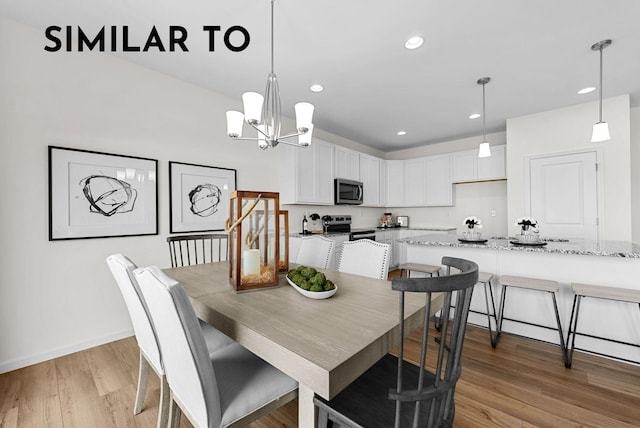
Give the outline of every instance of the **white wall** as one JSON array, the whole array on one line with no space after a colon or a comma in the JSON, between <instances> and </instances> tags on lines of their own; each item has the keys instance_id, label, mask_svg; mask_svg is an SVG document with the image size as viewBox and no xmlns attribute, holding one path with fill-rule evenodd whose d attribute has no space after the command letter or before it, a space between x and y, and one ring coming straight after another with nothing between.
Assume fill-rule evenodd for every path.
<instances>
[{"instance_id":1,"label":"white wall","mask_svg":"<svg viewBox=\"0 0 640 428\"><path fill-rule=\"evenodd\" d=\"M238 189L278 191L277 150L261 151L251 142L232 142L226 136L225 110L240 108L240 99L230 99L107 55L96 53L49 53L44 51L42 32L0 17L0 146L2 154L0 158L0 235L3 241L0 263L0 373L9 370L131 334L131 325L122 299L105 263L108 254L123 252L139 265L155 264L165 268L170 263L165 239L168 234L168 160L237 169ZM47 145L54 145L158 159L159 203L159 236L62 241L48 242L48 192ZM321 133L324 140L333 141L331 134ZM284 127L294 127L288 120Z\"/></svg>"},{"instance_id":2,"label":"white wall","mask_svg":"<svg viewBox=\"0 0 640 428\"><path fill-rule=\"evenodd\" d=\"M604 216L603 239L631 241L631 174L630 151L630 101L628 94L603 100L603 119L609 123L612 140L601 143L590 143L592 126L597 119L598 106L596 101L520 117L507 120L507 178L508 220L511 232L516 233L514 223L516 218L531 214L525 211L525 157L534 155L558 153L586 149L601 148L603 152L601 168L603 172L603 196Z\"/></svg>"},{"instance_id":3,"label":"white wall","mask_svg":"<svg viewBox=\"0 0 640 428\"><path fill-rule=\"evenodd\" d=\"M632 242L636 243L640 243L640 107L631 109L631 181L632 203Z\"/></svg>"}]
</instances>

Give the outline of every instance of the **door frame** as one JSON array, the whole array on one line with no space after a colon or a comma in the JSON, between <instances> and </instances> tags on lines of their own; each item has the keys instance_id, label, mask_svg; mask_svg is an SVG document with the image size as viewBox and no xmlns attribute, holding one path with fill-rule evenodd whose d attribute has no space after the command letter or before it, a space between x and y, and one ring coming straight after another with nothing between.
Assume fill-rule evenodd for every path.
<instances>
[{"instance_id":1,"label":"door frame","mask_svg":"<svg viewBox=\"0 0 640 428\"><path fill-rule=\"evenodd\" d=\"M573 150L525 156L524 159L524 199L525 211L531 214L531 161L546 158L552 158L560 156L580 154L595 152L596 156L596 198L597 222L596 228L597 230L597 239L599 243L603 238L604 214L603 199L604 201L604 185L603 181L604 171L604 157L602 147L595 147L591 148L585 148Z\"/></svg>"}]
</instances>

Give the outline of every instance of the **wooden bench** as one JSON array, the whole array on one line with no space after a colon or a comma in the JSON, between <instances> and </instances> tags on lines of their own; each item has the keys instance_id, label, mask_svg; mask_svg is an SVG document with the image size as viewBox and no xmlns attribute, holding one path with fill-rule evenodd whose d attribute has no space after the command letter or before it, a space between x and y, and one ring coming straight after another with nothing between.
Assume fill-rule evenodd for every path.
<instances>
[{"instance_id":1,"label":"wooden bench","mask_svg":"<svg viewBox=\"0 0 640 428\"><path fill-rule=\"evenodd\" d=\"M555 330L557 329L560 341L560 345L564 362L566 367L570 367L570 363L568 359L567 350L564 339L557 302L556 294L559 290L559 286L556 281L533 278L506 275L499 277L499 281L502 285L502 292L500 304L497 332L498 339L502 332L502 324L504 319L515 322L523 323L543 328ZM557 325L555 328L540 324L537 324L511 318L504 318L504 312L507 287L513 287L538 291L546 292L551 294L556 318Z\"/></svg>"},{"instance_id":2,"label":"wooden bench","mask_svg":"<svg viewBox=\"0 0 640 428\"><path fill-rule=\"evenodd\" d=\"M634 289L618 288L606 286L580 283L572 283L571 287L574 294L574 297L567 339L567 343L571 345L568 354L568 367L571 367L574 349L578 349L613 358L638 364L638 361L632 361L575 347L575 336L579 335L636 347L640 347L640 344L631 343L619 341L613 339L577 332L578 316L581 299L585 297L600 299L611 300L636 304L640 307L640 290Z\"/></svg>"}]
</instances>

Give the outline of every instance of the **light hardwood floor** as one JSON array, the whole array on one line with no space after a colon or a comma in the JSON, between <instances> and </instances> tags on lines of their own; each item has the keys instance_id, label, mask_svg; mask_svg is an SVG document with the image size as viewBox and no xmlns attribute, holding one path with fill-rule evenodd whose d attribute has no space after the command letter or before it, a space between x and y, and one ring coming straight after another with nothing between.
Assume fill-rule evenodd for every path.
<instances>
[{"instance_id":1,"label":"light hardwood floor","mask_svg":"<svg viewBox=\"0 0 640 428\"><path fill-rule=\"evenodd\" d=\"M456 391L456 427L640 427L640 367L575 352L573 369L565 369L557 346L506 334L502 337L497 349L491 349L486 329L470 327L466 335L463 353L463 372ZM159 382L152 373L143 412L135 417L132 412L137 374L138 350L136 340L132 337L0 375L0 427L155 427L159 396ZM294 401L277 411L251 424L251 428L296 427L298 402ZM407 359L416 361L418 349L416 339L419 331L407 338ZM182 427L191 427L183 416Z\"/></svg>"}]
</instances>

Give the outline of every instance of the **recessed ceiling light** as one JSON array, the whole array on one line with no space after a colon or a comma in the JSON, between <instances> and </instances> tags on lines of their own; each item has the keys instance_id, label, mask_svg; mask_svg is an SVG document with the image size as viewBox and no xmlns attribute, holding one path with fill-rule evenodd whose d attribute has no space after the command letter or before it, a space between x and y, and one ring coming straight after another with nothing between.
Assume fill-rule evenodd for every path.
<instances>
[{"instance_id":1,"label":"recessed ceiling light","mask_svg":"<svg viewBox=\"0 0 640 428\"><path fill-rule=\"evenodd\" d=\"M586 87L581 89L576 93L581 94L587 94L592 92L596 90L596 88L594 87Z\"/></svg>"},{"instance_id":2,"label":"recessed ceiling light","mask_svg":"<svg viewBox=\"0 0 640 428\"><path fill-rule=\"evenodd\" d=\"M476 119L481 117L481 115L477 113L476 113L469 115L469 119Z\"/></svg>"},{"instance_id":3,"label":"recessed ceiling light","mask_svg":"<svg viewBox=\"0 0 640 428\"><path fill-rule=\"evenodd\" d=\"M424 43L424 39L419 36L415 36L410 38L405 42L405 47L410 50L419 48Z\"/></svg>"},{"instance_id":4,"label":"recessed ceiling light","mask_svg":"<svg viewBox=\"0 0 640 428\"><path fill-rule=\"evenodd\" d=\"M324 87L320 84L314 84L310 86L310 90L313 92L319 92L323 91Z\"/></svg>"},{"instance_id":5,"label":"recessed ceiling light","mask_svg":"<svg viewBox=\"0 0 640 428\"><path fill-rule=\"evenodd\" d=\"M406 131L398 131L397 134L398 136L402 136L406 135Z\"/></svg>"}]
</instances>

